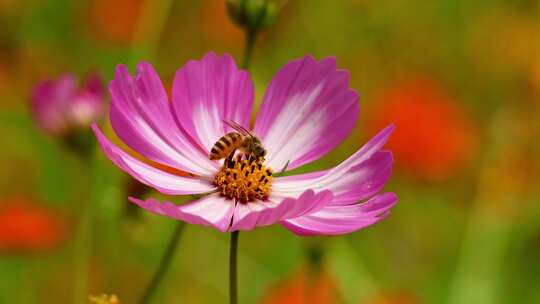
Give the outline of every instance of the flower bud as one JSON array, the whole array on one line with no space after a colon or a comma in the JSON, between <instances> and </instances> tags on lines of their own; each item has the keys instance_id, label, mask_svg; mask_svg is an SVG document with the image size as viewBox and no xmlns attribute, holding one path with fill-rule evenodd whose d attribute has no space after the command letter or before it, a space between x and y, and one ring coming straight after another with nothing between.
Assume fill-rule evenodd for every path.
<instances>
[{"instance_id":1,"label":"flower bud","mask_svg":"<svg viewBox=\"0 0 540 304\"><path fill-rule=\"evenodd\" d=\"M273 24L279 12L286 2L286 0L227 0L227 10L230 17L233 21L241 27L251 30L256 30L263 27L269 26Z\"/></svg>"},{"instance_id":2,"label":"flower bud","mask_svg":"<svg viewBox=\"0 0 540 304\"><path fill-rule=\"evenodd\" d=\"M31 108L35 120L39 128L50 135L60 136L77 129L89 127L90 123L100 118L103 112L104 104L104 90L101 78L96 75L92 75L83 87L78 87L74 76L70 74L65 74L55 81L51 80L47 80L37 84L33 91Z\"/></svg>"}]
</instances>

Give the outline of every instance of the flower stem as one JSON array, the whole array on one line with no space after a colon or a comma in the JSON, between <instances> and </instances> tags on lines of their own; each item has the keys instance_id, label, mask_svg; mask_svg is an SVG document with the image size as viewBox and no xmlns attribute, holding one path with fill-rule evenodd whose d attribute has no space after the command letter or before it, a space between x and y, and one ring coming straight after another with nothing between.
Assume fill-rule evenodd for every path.
<instances>
[{"instance_id":1,"label":"flower stem","mask_svg":"<svg viewBox=\"0 0 540 304\"><path fill-rule=\"evenodd\" d=\"M251 62L251 60L257 34L257 30L253 29L246 29L245 35L246 37L245 41L244 56L243 61L241 67L243 69L248 69Z\"/></svg>"},{"instance_id":2,"label":"flower stem","mask_svg":"<svg viewBox=\"0 0 540 304\"><path fill-rule=\"evenodd\" d=\"M239 231L233 231L231 234L230 244L229 265L229 286L230 304L238 304L237 295L237 251L238 245Z\"/></svg>"},{"instance_id":3,"label":"flower stem","mask_svg":"<svg viewBox=\"0 0 540 304\"><path fill-rule=\"evenodd\" d=\"M74 290L73 299L74 303L84 303L87 296L88 284L89 261L91 254L91 244L94 231L92 226L96 216L96 208L103 197L103 188L100 181L104 179L103 175L103 171L99 161L99 155L91 145L88 149L94 153L87 152L81 153L81 157L88 165L88 170L91 175L91 187L92 191L89 195L89 199L84 204L81 208L81 213L78 225L75 232L74 243L74 256L73 260L74 278Z\"/></svg>"},{"instance_id":4,"label":"flower stem","mask_svg":"<svg viewBox=\"0 0 540 304\"><path fill-rule=\"evenodd\" d=\"M150 303L150 301L167 272L177 247L180 238L182 233L185 226L185 223L181 221L178 221L175 227L164 254L162 257L158 267L144 293L139 302L141 304L145 304Z\"/></svg>"},{"instance_id":5,"label":"flower stem","mask_svg":"<svg viewBox=\"0 0 540 304\"><path fill-rule=\"evenodd\" d=\"M237 285L237 259L238 245L239 231L233 231L231 234L230 244L229 261L229 288L230 304L238 304ZM245 43L244 56L241 68L248 70L251 60L257 34L257 30L253 29L246 29L246 38Z\"/></svg>"}]
</instances>

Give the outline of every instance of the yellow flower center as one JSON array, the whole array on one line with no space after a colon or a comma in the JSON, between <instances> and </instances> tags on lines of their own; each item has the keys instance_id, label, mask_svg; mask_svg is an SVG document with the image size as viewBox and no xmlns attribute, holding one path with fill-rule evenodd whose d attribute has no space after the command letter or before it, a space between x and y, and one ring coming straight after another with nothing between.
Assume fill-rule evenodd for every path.
<instances>
[{"instance_id":1,"label":"yellow flower center","mask_svg":"<svg viewBox=\"0 0 540 304\"><path fill-rule=\"evenodd\" d=\"M223 166L216 175L214 180L219 190L222 194L230 199L234 199L242 203L257 200L263 200L270 194L270 190L272 179L272 170L263 165L264 159L251 156L246 159L241 157L243 156L239 154L236 158L230 159L225 159Z\"/></svg>"}]
</instances>

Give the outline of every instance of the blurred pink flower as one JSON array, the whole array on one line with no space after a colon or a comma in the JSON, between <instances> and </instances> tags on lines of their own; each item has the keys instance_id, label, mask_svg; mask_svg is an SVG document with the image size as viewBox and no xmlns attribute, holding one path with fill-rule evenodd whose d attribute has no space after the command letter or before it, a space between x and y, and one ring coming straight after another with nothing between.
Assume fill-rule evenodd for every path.
<instances>
[{"instance_id":1,"label":"blurred pink flower","mask_svg":"<svg viewBox=\"0 0 540 304\"><path fill-rule=\"evenodd\" d=\"M104 108L104 90L101 78L96 75L91 76L83 87L78 88L75 78L72 74L64 74L57 81L47 80L37 84L34 88L31 107L34 118L38 126L47 133L55 135L61 135L73 129L85 127L89 126L91 122L97 120L102 115Z\"/></svg>"},{"instance_id":2,"label":"blurred pink flower","mask_svg":"<svg viewBox=\"0 0 540 304\"><path fill-rule=\"evenodd\" d=\"M280 171L288 164L288 171L318 159L338 145L350 132L355 125L359 113L358 94L348 88L348 72L336 69L335 59L330 57L317 61L309 56L289 62L278 72L269 85L253 130L268 151L266 159L241 158L241 154L228 162L209 160L210 150L223 135L232 130L224 121L231 120L248 129L254 94L254 86L247 71L238 70L234 61L228 54L220 57L210 52L200 61L191 61L177 71L172 90L172 102L169 101L160 78L149 63L139 63L136 76L131 76L125 66L120 65L110 86L112 97L110 116L112 126L118 136L131 148L152 161L187 172L191 176L179 176L142 162L122 150L108 140L95 124L92 126L99 142L109 159L137 180L169 195L208 194L193 202L179 206L169 202L161 203L153 199L144 201L131 197L132 202L151 212L191 223L212 226L221 231L251 230L256 227L278 223L299 235L344 234L366 227L385 218L398 200L394 193L378 194L391 174L392 153L380 150L393 130L392 126L386 128L341 164L332 169L284 177L272 176L270 167ZM252 194L263 193L263 199L252 199Z\"/></svg>"}]
</instances>

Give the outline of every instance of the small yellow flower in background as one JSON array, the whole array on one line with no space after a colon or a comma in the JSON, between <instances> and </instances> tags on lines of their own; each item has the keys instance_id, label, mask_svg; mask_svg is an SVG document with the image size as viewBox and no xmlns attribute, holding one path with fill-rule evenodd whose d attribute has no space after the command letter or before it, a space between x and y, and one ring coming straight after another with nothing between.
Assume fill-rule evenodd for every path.
<instances>
[{"instance_id":1,"label":"small yellow flower in background","mask_svg":"<svg viewBox=\"0 0 540 304\"><path fill-rule=\"evenodd\" d=\"M99 296L89 296L89 303L92 304L120 304L120 302L117 297L116 295L109 295L103 294Z\"/></svg>"}]
</instances>

